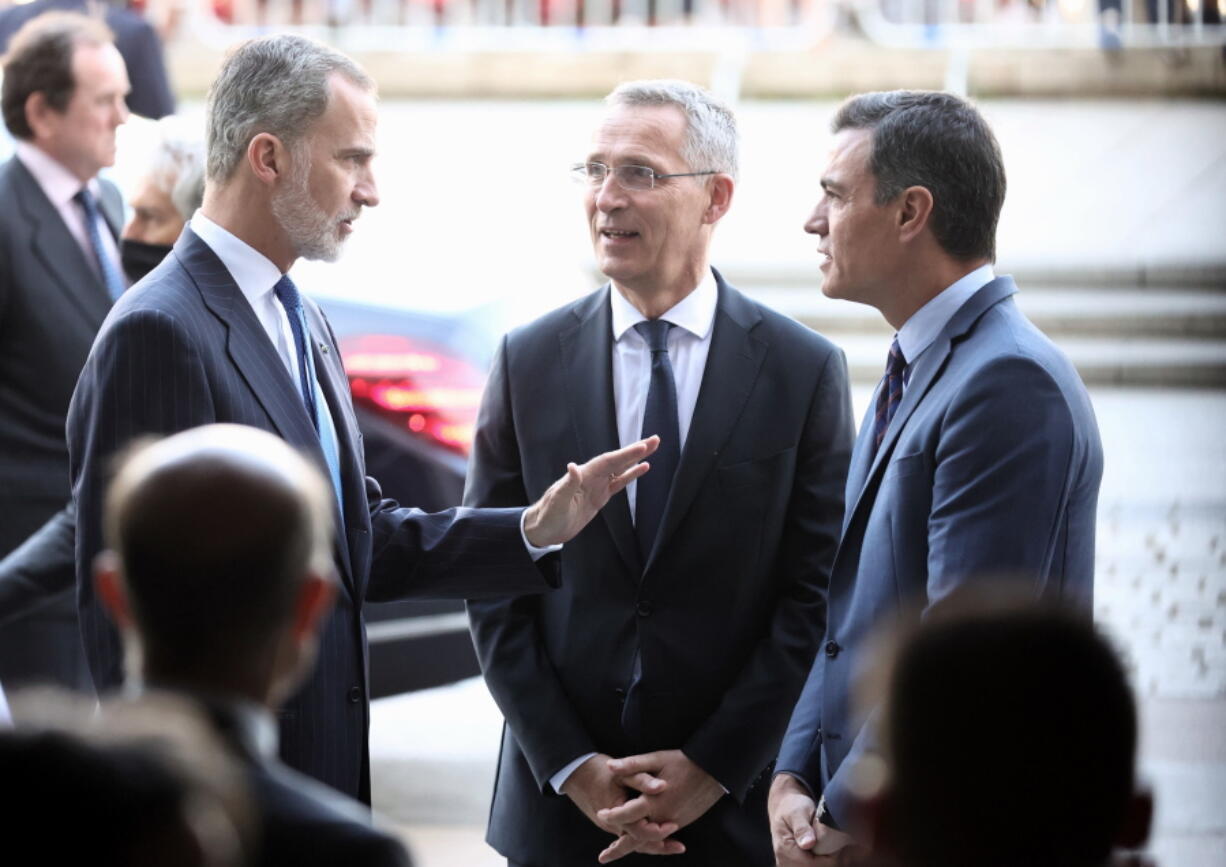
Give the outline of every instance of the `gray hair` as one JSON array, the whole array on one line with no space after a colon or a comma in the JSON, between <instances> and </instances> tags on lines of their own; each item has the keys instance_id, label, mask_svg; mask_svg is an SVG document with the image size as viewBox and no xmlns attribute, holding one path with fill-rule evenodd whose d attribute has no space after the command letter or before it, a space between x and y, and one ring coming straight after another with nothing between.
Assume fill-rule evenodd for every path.
<instances>
[{"instance_id":1,"label":"gray hair","mask_svg":"<svg viewBox=\"0 0 1226 867\"><path fill-rule=\"evenodd\" d=\"M172 116L161 119L158 123L160 135L157 147L152 156L152 163L149 174L154 183L169 196L176 210L186 223L202 203L204 187L204 149L202 141L185 128L179 119Z\"/></svg>"},{"instance_id":2,"label":"gray hair","mask_svg":"<svg viewBox=\"0 0 1226 867\"><path fill-rule=\"evenodd\" d=\"M698 171L713 170L736 177L738 170L738 137L735 118L730 108L703 88L682 80L661 79L628 82L621 84L604 99L608 106L674 106L682 111L687 121L686 133L681 155L691 170Z\"/></svg>"},{"instance_id":3,"label":"gray hair","mask_svg":"<svg viewBox=\"0 0 1226 867\"><path fill-rule=\"evenodd\" d=\"M373 91L375 83L352 59L320 43L297 35L280 34L251 40L241 44L229 54L209 92L206 109L207 174L209 181L223 182L230 178L242 159L251 140L260 133L271 133L291 148L303 138L311 122L323 114L328 104L330 75L338 73L359 87Z\"/></svg>"}]
</instances>

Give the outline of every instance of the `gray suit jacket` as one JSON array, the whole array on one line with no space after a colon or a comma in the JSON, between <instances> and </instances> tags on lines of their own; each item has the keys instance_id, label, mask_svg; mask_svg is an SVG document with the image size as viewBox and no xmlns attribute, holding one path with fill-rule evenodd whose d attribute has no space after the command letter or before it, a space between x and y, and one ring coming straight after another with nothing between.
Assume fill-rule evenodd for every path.
<instances>
[{"instance_id":1,"label":"gray suit jacket","mask_svg":"<svg viewBox=\"0 0 1226 867\"><path fill-rule=\"evenodd\" d=\"M104 283L32 175L17 158L0 167L0 295L0 516L0 557L14 550L69 500L68 453L64 430L69 400L90 347L112 303ZM9 675L47 670L44 664L65 653L79 655L76 649L61 642L10 647L0 637L0 656ZM44 578L54 582L67 576L43 573L35 584L17 580L0 585L0 619L6 606L21 607L30 597L45 595ZM117 188L103 180L100 202L105 221L117 236L122 221L122 202ZM38 619L74 617L71 599L64 596L58 605L38 612Z\"/></svg>"},{"instance_id":2,"label":"gray suit jacket","mask_svg":"<svg viewBox=\"0 0 1226 867\"><path fill-rule=\"evenodd\" d=\"M68 432L77 516L77 593L86 652L99 691L116 687L121 681L121 655L116 633L95 598L89 565L102 546L102 506L111 461L132 439L149 434L166 434L214 422L238 423L270 431L302 451L328 477L320 442L296 386L247 301L216 254L187 227L170 255L114 305L85 365L69 411ZM280 712L282 755L287 764L353 797L369 801L367 668L363 603L409 596L455 598L541 592L556 577L550 563L534 564L524 546L519 527L521 509L477 511L460 509L429 515L382 498L378 483L366 475L362 443L336 341L318 306L304 297L316 369L338 435L344 512L334 514L338 535L334 558L342 582L334 609L321 630L318 662L308 680Z\"/></svg>"},{"instance_id":3,"label":"gray suit jacket","mask_svg":"<svg viewBox=\"0 0 1226 867\"><path fill-rule=\"evenodd\" d=\"M1103 466L1102 447L1088 394L1070 361L1015 307L1013 279L1001 276L981 289L957 311L935 342L916 361L903 400L875 453L872 445L873 405L860 430L848 479L844 528L831 577L826 637L790 723L775 770L793 773L824 797L835 824L846 821L850 806L848 778L856 760L871 743L872 733L851 705L853 676L869 661L865 654L875 630L912 610L935 605L964 583L989 577L1015 578L1031 583L1035 595L1091 613L1096 507Z\"/></svg>"},{"instance_id":4,"label":"gray suit jacket","mask_svg":"<svg viewBox=\"0 0 1226 867\"><path fill-rule=\"evenodd\" d=\"M825 585L842 515L842 494L851 442L850 402L843 353L816 333L744 297L717 276L719 299L701 391L653 551L640 553L626 496L619 495L562 551L563 588L545 596L469 604L473 635L487 682L506 719L487 840L511 860L547 867L592 863L611 838L547 785L550 777L575 758L591 751L620 755L679 748L731 792L680 834L688 853L664 859L675 865L773 865L765 806L770 764L824 628ZM506 336L484 397L465 496L468 505L516 506L537 497L569 460L611 449L619 443L613 395L611 314L607 287ZM627 734L620 722L637 650L641 650L641 738ZM659 862L646 856L630 856L626 864Z\"/></svg>"}]
</instances>

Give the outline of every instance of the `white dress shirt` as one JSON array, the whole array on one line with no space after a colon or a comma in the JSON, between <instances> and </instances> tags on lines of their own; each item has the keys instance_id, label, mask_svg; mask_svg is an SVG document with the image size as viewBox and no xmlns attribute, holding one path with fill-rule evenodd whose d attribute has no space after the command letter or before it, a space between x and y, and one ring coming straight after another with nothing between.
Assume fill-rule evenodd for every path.
<instances>
[{"instance_id":1,"label":"white dress shirt","mask_svg":"<svg viewBox=\"0 0 1226 867\"><path fill-rule=\"evenodd\" d=\"M904 376L904 394L909 382L909 374L916 360L932 344L954 315L977 291L996 278L992 264L986 264L965 275L935 296L908 319L896 334L900 350L906 363L906 372Z\"/></svg>"},{"instance_id":2,"label":"white dress shirt","mask_svg":"<svg viewBox=\"0 0 1226 867\"><path fill-rule=\"evenodd\" d=\"M286 367L295 383L300 382L299 361L287 312L276 296L274 289L282 274L278 267L252 247L205 216L198 209L190 220L190 227L217 255L248 302Z\"/></svg>"},{"instance_id":3,"label":"white dress shirt","mask_svg":"<svg viewBox=\"0 0 1226 867\"><path fill-rule=\"evenodd\" d=\"M247 300L295 383L300 382L299 361L287 312L276 296L275 287L282 275L278 267L256 250L197 210L190 222L191 229L209 246L222 262ZM521 514L521 536L531 557L536 561L547 554L561 549L561 544L537 548L528 541L524 527L524 518ZM315 385L316 400L321 410L328 411L327 399L317 381ZM334 425L326 425L321 430L335 436ZM334 454L340 454L339 444L334 442Z\"/></svg>"},{"instance_id":4,"label":"white dress shirt","mask_svg":"<svg viewBox=\"0 0 1226 867\"><path fill-rule=\"evenodd\" d=\"M668 349L676 386L680 448L684 449L709 353L718 297L718 287L710 269L694 290L660 317L674 325L668 335ZM610 296L613 345L612 350L613 390L620 445L624 447L638 441L646 433L642 429L646 400L650 385L651 353L646 341L633 326L647 319L613 286ZM559 794L566 780L584 762L597 753L588 753L575 759L550 778L550 784ZM632 520L635 513L637 481L633 481L626 488Z\"/></svg>"},{"instance_id":5,"label":"white dress shirt","mask_svg":"<svg viewBox=\"0 0 1226 867\"><path fill-rule=\"evenodd\" d=\"M668 349L676 386L680 442L679 450L684 448L708 357L719 291L712 273L708 268L703 279L693 291L660 317L676 326L668 332ZM646 399L650 385L651 353L645 340L633 326L647 319L615 287L610 292L613 337L612 362L613 390L620 445L624 447L641 439ZM637 482L631 482L626 489L632 518L635 513Z\"/></svg>"},{"instance_id":6,"label":"white dress shirt","mask_svg":"<svg viewBox=\"0 0 1226 867\"><path fill-rule=\"evenodd\" d=\"M97 201L101 202L101 186L95 177L84 184L65 167L39 148L26 141L16 141L15 155L29 172L58 213L69 232L80 247L90 265L102 280L102 271L89 236L84 210L74 199L83 187L88 188ZM118 247L111 230L99 211L99 234L116 272L124 279Z\"/></svg>"}]
</instances>

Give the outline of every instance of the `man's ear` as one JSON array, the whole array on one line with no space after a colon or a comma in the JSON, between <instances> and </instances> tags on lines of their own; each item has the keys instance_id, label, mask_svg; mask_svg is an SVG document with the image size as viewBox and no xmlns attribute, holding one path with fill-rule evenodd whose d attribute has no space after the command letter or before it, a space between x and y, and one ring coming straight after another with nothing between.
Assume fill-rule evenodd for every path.
<instances>
[{"instance_id":1,"label":"man's ear","mask_svg":"<svg viewBox=\"0 0 1226 867\"><path fill-rule=\"evenodd\" d=\"M41 91L35 91L28 96L24 105L24 113L26 121L33 133L34 142L45 138L50 134L49 120L54 110L47 101L45 93Z\"/></svg>"},{"instance_id":2,"label":"man's ear","mask_svg":"<svg viewBox=\"0 0 1226 867\"><path fill-rule=\"evenodd\" d=\"M910 242L920 235L927 226L931 216L934 202L931 191L922 186L912 186L901 192L898 220L899 240L904 243Z\"/></svg>"},{"instance_id":3,"label":"man's ear","mask_svg":"<svg viewBox=\"0 0 1226 867\"><path fill-rule=\"evenodd\" d=\"M728 210L732 200L735 187L735 182L730 174L718 173L712 177L710 187L710 200L703 216L703 223L707 225L715 225Z\"/></svg>"},{"instance_id":4,"label":"man's ear","mask_svg":"<svg viewBox=\"0 0 1226 867\"><path fill-rule=\"evenodd\" d=\"M112 550L103 550L94 558L93 569L94 582L97 594L112 619L121 631L134 627L134 620L123 580L117 555Z\"/></svg>"},{"instance_id":5,"label":"man's ear","mask_svg":"<svg viewBox=\"0 0 1226 867\"><path fill-rule=\"evenodd\" d=\"M279 178L288 177L290 156L288 149L278 137L270 133L259 133L251 139L247 147L246 158L253 175L262 183L270 186Z\"/></svg>"},{"instance_id":6,"label":"man's ear","mask_svg":"<svg viewBox=\"0 0 1226 867\"><path fill-rule=\"evenodd\" d=\"M297 645L313 640L323 619L332 607L336 592L336 579L311 572L302 583L294 607L293 621L291 625L292 637Z\"/></svg>"},{"instance_id":7,"label":"man's ear","mask_svg":"<svg viewBox=\"0 0 1226 867\"><path fill-rule=\"evenodd\" d=\"M1133 850L1142 848L1149 838L1152 822L1154 805L1152 793L1146 789L1133 793L1127 806L1122 824L1115 842L1121 848Z\"/></svg>"}]
</instances>

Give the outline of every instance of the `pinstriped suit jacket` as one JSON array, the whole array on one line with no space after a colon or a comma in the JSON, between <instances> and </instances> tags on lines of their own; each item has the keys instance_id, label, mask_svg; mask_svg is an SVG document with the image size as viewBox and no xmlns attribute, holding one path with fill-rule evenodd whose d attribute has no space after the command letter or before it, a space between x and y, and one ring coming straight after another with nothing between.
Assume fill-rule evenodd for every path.
<instances>
[{"instance_id":1,"label":"pinstriped suit jacket","mask_svg":"<svg viewBox=\"0 0 1226 867\"><path fill-rule=\"evenodd\" d=\"M113 455L138 436L170 433L214 422L241 423L276 433L327 471L317 436L290 375L243 295L215 253L187 227L169 257L117 303L103 325L80 378L69 410L68 433L74 495L78 511L77 560L78 604L87 656L99 692L119 685L122 659L116 634L95 600L89 572L92 559L103 546L101 521L104 492ZM378 483L366 476L362 444L335 340L319 308L304 297L317 372L338 433L345 514L336 513L336 562L342 585L334 609L321 631L318 664L309 679L281 713L281 752L287 764L357 798L369 801L367 673L363 601L417 596L459 598L541 592L556 581L554 563L538 568L527 554L519 530L520 509L483 510L455 509L431 515L382 499Z\"/></svg>"}]
</instances>

